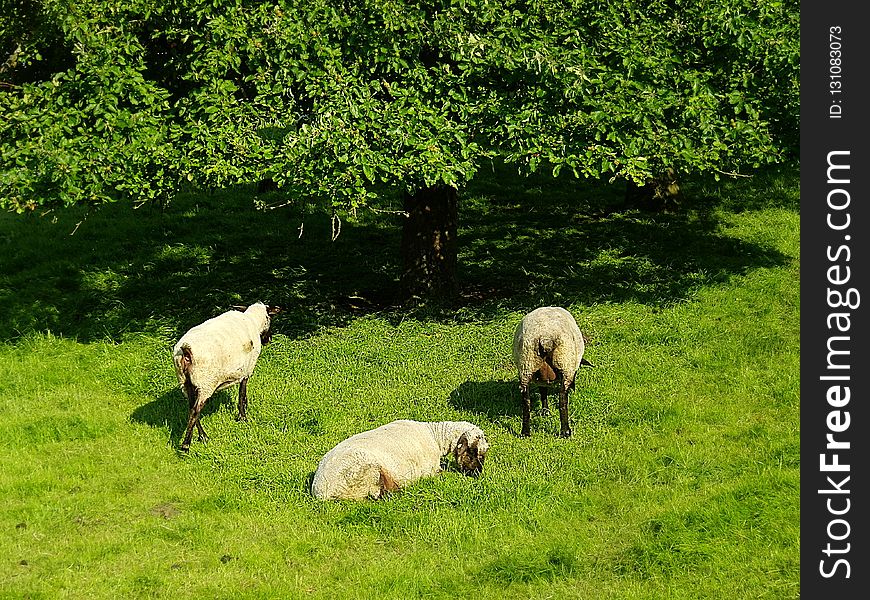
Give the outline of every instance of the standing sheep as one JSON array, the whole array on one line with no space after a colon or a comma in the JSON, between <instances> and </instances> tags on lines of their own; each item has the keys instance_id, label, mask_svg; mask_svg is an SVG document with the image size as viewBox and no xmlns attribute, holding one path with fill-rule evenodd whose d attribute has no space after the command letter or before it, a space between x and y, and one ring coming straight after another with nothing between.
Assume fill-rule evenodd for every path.
<instances>
[{"instance_id":1,"label":"standing sheep","mask_svg":"<svg viewBox=\"0 0 870 600\"><path fill-rule=\"evenodd\" d=\"M244 309L231 310L192 328L180 338L173 348L173 360L178 380L189 403L189 415L181 450L187 451L190 446L194 425L198 431L200 440L205 442L208 438L200 422L200 413L207 400L217 391L239 384L238 413L237 420L246 420L247 397L247 381L252 374L262 347L271 340L271 316L279 310L258 302Z\"/></svg>"},{"instance_id":2,"label":"standing sheep","mask_svg":"<svg viewBox=\"0 0 870 600\"><path fill-rule=\"evenodd\" d=\"M513 358L518 372L523 411L522 436L530 436L530 406L529 387L532 382L537 383L540 389L542 414L549 414L547 387L555 382L559 383L559 405L562 437L571 437L568 415L568 393L573 390L576 374L581 364L592 365L582 357L585 349L584 338L573 316L562 307L541 307L530 312L523 318L516 329L513 342Z\"/></svg>"},{"instance_id":3,"label":"standing sheep","mask_svg":"<svg viewBox=\"0 0 870 600\"><path fill-rule=\"evenodd\" d=\"M314 496L321 499L351 499L380 498L386 493L396 491L419 479L434 475L441 471L441 458L452 453L461 472L472 475L480 474L489 447L483 431L472 423L463 421L421 422L409 420L397 420L374 429L356 434L341 442L323 456L315 473L311 487Z\"/></svg>"}]
</instances>

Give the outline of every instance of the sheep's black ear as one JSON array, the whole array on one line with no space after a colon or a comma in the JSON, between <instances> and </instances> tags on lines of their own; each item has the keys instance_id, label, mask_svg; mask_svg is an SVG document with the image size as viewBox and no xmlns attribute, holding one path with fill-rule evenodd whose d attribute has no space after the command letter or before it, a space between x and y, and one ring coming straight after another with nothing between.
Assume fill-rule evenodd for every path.
<instances>
[{"instance_id":1,"label":"sheep's black ear","mask_svg":"<svg viewBox=\"0 0 870 600\"><path fill-rule=\"evenodd\" d=\"M594 367L594 365L590 362L584 358L582 358L581 361L581 366L584 365L591 367Z\"/></svg>"},{"instance_id":2,"label":"sheep's black ear","mask_svg":"<svg viewBox=\"0 0 870 600\"><path fill-rule=\"evenodd\" d=\"M281 307L277 306L268 305L266 306L267 310L267 314L271 316L278 314L284 310Z\"/></svg>"},{"instance_id":3,"label":"sheep's black ear","mask_svg":"<svg viewBox=\"0 0 870 600\"><path fill-rule=\"evenodd\" d=\"M238 311L244 312L248 309L247 308L246 306L236 305L231 305L231 308Z\"/></svg>"}]
</instances>

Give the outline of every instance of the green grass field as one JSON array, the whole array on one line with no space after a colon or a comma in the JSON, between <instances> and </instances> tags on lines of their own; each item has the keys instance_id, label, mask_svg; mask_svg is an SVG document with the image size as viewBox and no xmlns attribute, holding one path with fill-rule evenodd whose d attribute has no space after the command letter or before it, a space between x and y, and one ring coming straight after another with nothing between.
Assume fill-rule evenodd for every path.
<instances>
[{"instance_id":1,"label":"green grass field","mask_svg":"<svg viewBox=\"0 0 870 600\"><path fill-rule=\"evenodd\" d=\"M462 299L454 306L395 307L399 237L395 216L361 211L333 243L327 217L309 213L299 239L300 210L256 211L245 190L182 195L164 211L116 205L88 215L79 209L40 218L0 215L0 593L1 598L555 598L605 599L799 598L799 189L797 169L781 169L734 182L688 181L684 209L669 216L613 211L621 190L571 180L519 179L501 171L480 177L462 197L460 218ZM474 480L449 470L380 502L324 503L311 498L307 486L321 456L340 439L397 418L474 421L486 431L492 448L482 477ZM258 300L284 306L249 385L249 422L235 422L236 388L217 393L207 404L201 420L211 440L177 453L187 407L172 370L170 347L187 328L234 305ZM520 404L510 352L513 330L524 313L546 303L568 307L590 340L586 356L596 367L581 369L571 401L573 439L558 439L558 414L532 417L532 437L520 439Z\"/></svg>"}]
</instances>

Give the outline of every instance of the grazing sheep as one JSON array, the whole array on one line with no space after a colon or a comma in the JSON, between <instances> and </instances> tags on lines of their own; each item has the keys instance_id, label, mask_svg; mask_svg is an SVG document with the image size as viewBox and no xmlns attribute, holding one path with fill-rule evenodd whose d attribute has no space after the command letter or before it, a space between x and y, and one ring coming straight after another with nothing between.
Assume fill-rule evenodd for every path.
<instances>
[{"instance_id":1,"label":"grazing sheep","mask_svg":"<svg viewBox=\"0 0 870 600\"><path fill-rule=\"evenodd\" d=\"M189 415L181 450L188 451L195 425L201 442L208 439L199 419L201 411L207 400L217 391L239 384L238 421L246 420L247 396L246 391L248 379L252 374L262 347L271 340L271 316L279 310L259 302L244 309L237 307L192 328L180 338L173 348L173 360L178 380L189 403Z\"/></svg>"},{"instance_id":2,"label":"grazing sheep","mask_svg":"<svg viewBox=\"0 0 870 600\"><path fill-rule=\"evenodd\" d=\"M568 393L573 390L576 374L581 364L592 366L583 356L585 345L584 338L573 316L562 307L540 307L525 315L516 329L513 344L513 359L518 371L523 413L522 436L530 436L530 406L529 387L532 382L538 384L540 390L542 414L549 414L547 387L555 382L559 384L559 405L562 437L570 437L571 433L568 416Z\"/></svg>"},{"instance_id":3,"label":"grazing sheep","mask_svg":"<svg viewBox=\"0 0 870 600\"><path fill-rule=\"evenodd\" d=\"M472 423L463 421L421 422L409 420L397 420L380 427L351 436L338 444L323 456L317 468L311 486L313 495L321 499L351 499L380 498L386 493L396 491L421 478L432 476L441 471L441 458L452 453L461 472L471 475L480 474L489 447L483 431Z\"/></svg>"}]
</instances>

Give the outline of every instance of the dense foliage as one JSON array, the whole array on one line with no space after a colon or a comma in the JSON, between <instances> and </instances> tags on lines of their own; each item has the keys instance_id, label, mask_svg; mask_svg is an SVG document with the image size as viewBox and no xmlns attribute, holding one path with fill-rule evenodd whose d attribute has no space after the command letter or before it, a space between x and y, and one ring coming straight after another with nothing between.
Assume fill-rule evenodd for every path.
<instances>
[{"instance_id":1,"label":"dense foliage","mask_svg":"<svg viewBox=\"0 0 870 600\"><path fill-rule=\"evenodd\" d=\"M799 2L720 0L710 3L675 0L608 2L589 0L276 0L268 3L245 0L63 0L1 0L0 13L0 204L18 211L127 197L139 202L172 195L182 184L223 185L272 179L291 196L347 209L375 201L379 191L439 186L461 187L489 156L500 155L526 169L572 170L580 176L625 178L641 183L672 167L678 172L730 172L781 159L796 151L798 115Z\"/></svg>"}]
</instances>

